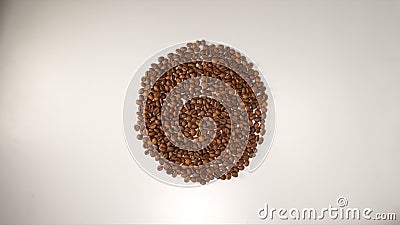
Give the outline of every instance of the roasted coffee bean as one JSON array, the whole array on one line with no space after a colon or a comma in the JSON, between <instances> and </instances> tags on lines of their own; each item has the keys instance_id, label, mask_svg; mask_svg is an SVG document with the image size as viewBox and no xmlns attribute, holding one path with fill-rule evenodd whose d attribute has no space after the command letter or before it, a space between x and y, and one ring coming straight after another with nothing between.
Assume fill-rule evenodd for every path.
<instances>
[{"instance_id":1,"label":"roasted coffee bean","mask_svg":"<svg viewBox=\"0 0 400 225\"><path fill-rule=\"evenodd\" d=\"M184 182L195 182L203 185L214 179L228 180L239 176L239 172L249 165L251 158L255 157L257 150L257 145L262 144L264 140L262 136L266 134L265 121L267 115L268 99L265 86L261 79L259 71L253 69L253 64L248 62L246 57L239 52L227 46L210 44L203 40L189 43L175 51L157 59L157 63L153 63L141 79L141 87L138 92L139 96L136 101L138 108L137 116L138 120L133 129L138 132L137 138L142 141L145 149L145 154L155 158L160 163L156 170L163 171L175 178L180 175ZM229 87L213 85L214 80L221 81ZM238 146L230 146L230 143L238 143L242 141L244 150ZM233 100L227 101L228 96L238 96L239 101ZM178 147L182 145L192 147L190 149ZM181 105L180 111L171 110ZM241 114L239 108L244 110L246 117ZM231 121L241 121L237 126ZM168 137L166 131L173 133ZM186 100L190 96L197 96ZM178 89L179 84L182 90Z\"/></svg>"}]
</instances>

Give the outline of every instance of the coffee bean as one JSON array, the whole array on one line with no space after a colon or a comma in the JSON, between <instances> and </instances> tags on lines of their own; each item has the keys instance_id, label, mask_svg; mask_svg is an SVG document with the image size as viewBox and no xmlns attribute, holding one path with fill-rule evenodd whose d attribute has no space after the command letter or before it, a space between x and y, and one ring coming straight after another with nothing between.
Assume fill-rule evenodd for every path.
<instances>
[{"instance_id":1,"label":"coffee bean","mask_svg":"<svg viewBox=\"0 0 400 225\"><path fill-rule=\"evenodd\" d=\"M138 92L139 96L136 101L138 108L137 116L138 120L133 129L138 132L137 138L142 141L145 149L145 154L155 158L159 163L157 170L164 170L174 178L179 179L178 174L182 177L184 182L195 182L203 185L214 179L228 180L234 177L238 177L239 172L249 165L251 158L255 157L258 145L262 144L264 140L262 136L266 134L265 127L265 119L267 114L268 98L265 92L266 88L261 79L259 71L253 69L253 63L247 61L246 57L239 52L227 46L209 44L204 40L191 43L157 59L157 63L153 63L141 79L141 87ZM237 95L242 102L218 102L216 98L223 99L227 96ZM210 79L217 79L228 85L230 89L213 85ZM238 143L244 140L244 150L235 147L227 148L229 143ZM198 150L180 148L173 143L179 143L197 148ZM175 92L178 84L182 84L185 91ZM166 119L163 119L163 107L166 103L167 107ZM247 112L247 119L240 114L239 107ZM232 120L241 121L239 127L233 127ZM169 139L165 131L173 131L173 135ZM188 95L198 96L182 102ZM175 93L167 103L167 96L173 92ZM179 105L183 107L177 111L171 111ZM179 117L178 121L173 122L172 117ZM229 106L231 113L224 107ZM210 143L203 147L202 143ZM199 77L202 79L190 79ZM180 132L184 136L178 136Z\"/></svg>"}]
</instances>

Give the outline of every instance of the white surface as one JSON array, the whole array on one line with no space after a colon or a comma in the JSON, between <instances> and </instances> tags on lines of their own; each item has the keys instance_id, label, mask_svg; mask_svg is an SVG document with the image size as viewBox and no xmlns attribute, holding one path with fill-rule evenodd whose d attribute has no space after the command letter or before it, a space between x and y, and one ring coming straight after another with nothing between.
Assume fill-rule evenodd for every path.
<instances>
[{"instance_id":1,"label":"white surface","mask_svg":"<svg viewBox=\"0 0 400 225\"><path fill-rule=\"evenodd\" d=\"M133 124L137 124L137 115L138 107L136 103L139 89L142 88L141 84L141 80L144 74L151 68L151 64L158 63L158 57L166 57L170 53L175 53L175 50L186 46L187 43L193 43L197 40L192 40L173 45L161 50L152 56L136 70L134 75L128 86L124 99L123 121L124 127L124 135L132 156L141 169L142 169L155 179L161 182L172 185L184 187L193 187L200 186L200 183L186 182L180 176L174 178L163 171L158 171L157 168L159 162L154 160L154 158L144 154L144 150L141 146L143 145L143 141L137 139L138 132L132 129ZM265 123L265 128L266 134L263 136L264 140L262 144L257 146L257 157L251 159L249 165L241 174L249 172L255 172L264 162L270 150L274 135L275 129L275 107L271 90L261 71L256 64L252 69L259 71L262 81L266 88L265 92L268 97L268 112ZM179 89L182 92L186 91L188 96L184 102L198 95L192 94L188 90L184 90L183 83L191 82L187 80L175 86L173 91L170 92L164 102L170 102L169 96L176 94ZM215 84L219 88L218 82L224 89L231 89L231 87L216 79L214 82L210 82L209 85ZM213 41L207 40L207 45L213 44L217 46L221 44L232 49L239 50L224 43L220 43ZM174 145L184 149L193 149L198 147L187 147L175 142ZM246 57L248 62L255 64L255 62L242 52L240 52L242 56ZM247 135L241 145L244 149L247 142ZM172 136L168 135L169 129L164 130L167 137L171 140ZM247 114L243 108L244 115L246 122L248 119ZM212 97L219 102L223 102L216 96ZM230 108L226 106L229 114L233 113ZM175 117L176 121L171 121L172 123L177 122L179 118ZM236 107L237 114L241 110ZM233 128L235 121L231 121ZM240 144L237 144L235 148L239 148ZM216 178L210 182L218 181ZM209 142L202 146L208 146ZM160 111L164 112L165 108ZM142 102L146 102L145 98Z\"/></svg>"},{"instance_id":2,"label":"white surface","mask_svg":"<svg viewBox=\"0 0 400 225\"><path fill-rule=\"evenodd\" d=\"M222 1L216 2L136 1L14 1L0 4L0 223L21 223L186 223L266 223L257 218L257 209L268 203L276 207L326 207L342 195L348 197L350 207L369 207L382 212L400 212L399 152L400 106L400 41L400 1ZM173 187L157 182L139 169L132 159L125 143L122 128L123 98L128 84L135 70L156 51L172 44L198 38L204 38L228 43L242 50L256 61L266 76L275 96L277 127L275 140L269 155L261 168L254 173L229 182L219 182L203 187L190 189Z\"/></svg>"}]
</instances>

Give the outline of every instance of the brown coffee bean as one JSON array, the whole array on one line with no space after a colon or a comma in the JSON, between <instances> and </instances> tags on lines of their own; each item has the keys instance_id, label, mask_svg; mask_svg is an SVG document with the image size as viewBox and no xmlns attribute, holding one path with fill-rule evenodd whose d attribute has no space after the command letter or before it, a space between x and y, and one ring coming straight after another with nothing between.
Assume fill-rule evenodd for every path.
<instances>
[{"instance_id":1,"label":"brown coffee bean","mask_svg":"<svg viewBox=\"0 0 400 225\"><path fill-rule=\"evenodd\" d=\"M138 132L137 138L143 141L144 152L159 161L158 171L164 170L175 179L179 173L185 182L196 182L203 185L216 178L224 180L238 177L238 173L248 166L250 158L255 157L258 144L262 144L264 140L262 136L266 134L265 127L265 122L268 104L268 97L265 92L266 88L261 79L259 71L253 69L253 63L247 61L246 57L228 46L209 44L204 40L189 43L175 51L157 59L157 63L153 63L149 69L141 79L141 87L138 92L139 96L136 102L138 109L137 116L138 122L133 129ZM173 123L168 120L163 122L161 113L167 97L174 89L176 85L186 81L185 86L186 93L182 92L178 93L172 97L171 109L178 105L184 105L179 112L167 111L169 120L174 116L179 116L179 121ZM238 118L239 114L230 115L224 105L214 99L217 97L222 97L228 95L238 95L242 101L241 103L229 102L224 103L231 108L239 106L246 109L250 121L245 121L243 117ZM245 144L245 149L227 149L230 139L239 141L244 138L245 127L248 127L249 134ZM201 150L191 151L175 146L171 140L184 144L190 144L189 140L193 141L191 146L197 146ZM211 78L220 80L233 89L215 88L210 82ZM168 128L176 132L182 132L185 138L175 134L170 141L165 132ZM243 121L238 128L232 126L231 119ZM188 97L187 93L198 96L182 103L182 99ZM201 147L201 142L210 141L208 146ZM211 118L204 124L199 123L206 118ZM201 77L201 82L189 78ZM239 132L232 133L237 128Z\"/></svg>"}]
</instances>

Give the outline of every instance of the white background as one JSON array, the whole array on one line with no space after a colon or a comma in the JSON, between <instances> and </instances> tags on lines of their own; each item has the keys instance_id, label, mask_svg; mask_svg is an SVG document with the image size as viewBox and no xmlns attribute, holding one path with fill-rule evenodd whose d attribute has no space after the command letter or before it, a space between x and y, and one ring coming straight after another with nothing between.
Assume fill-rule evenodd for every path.
<instances>
[{"instance_id":1,"label":"white background","mask_svg":"<svg viewBox=\"0 0 400 225\"><path fill-rule=\"evenodd\" d=\"M0 8L0 223L32 224L61 223L266 223L257 218L257 210L266 203L273 207L310 207L321 208L336 204L336 197L346 196L351 207L369 207L378 212L396 212L400 218L400 184L399 177L400 141L399 137L400 123L400 1L128 1L2 1ZM155 52L174 43L202 38L228 43L249 55L261 68L273 91L276 105L277 129L275 140L268 158L259 170L229 182L219 182L199 188L178 188L159 183L140 170L131 157L124 140L122 125L123 98L128 84L136 69Z\"/></svg>"}]
</instances>

